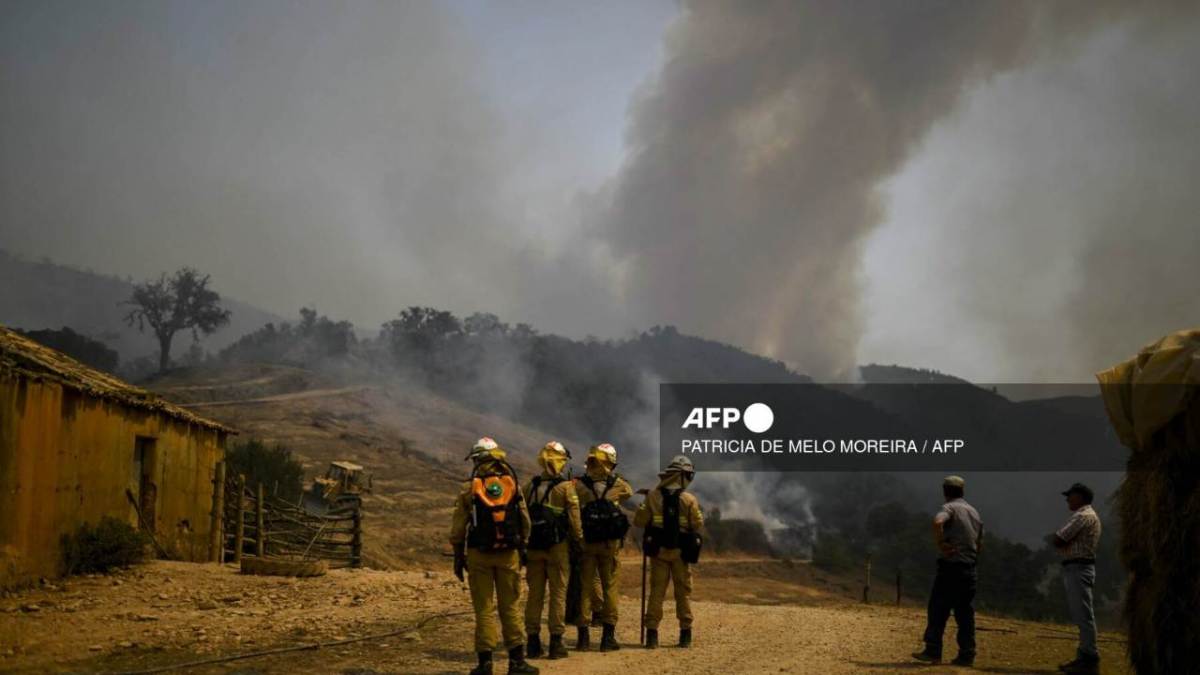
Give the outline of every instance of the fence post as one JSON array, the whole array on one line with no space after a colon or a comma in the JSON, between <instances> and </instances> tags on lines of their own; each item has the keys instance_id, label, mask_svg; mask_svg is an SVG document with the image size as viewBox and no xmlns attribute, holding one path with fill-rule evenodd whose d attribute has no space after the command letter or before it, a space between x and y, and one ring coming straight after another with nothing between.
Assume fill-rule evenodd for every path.
<instances>
[{"instance_id":1,"label":"fence post","mask_svg":"<svg viewBox=\"0 0 1200 675\"><path fill-rule=\"evenodd\" d=\"M225 462L222 460L217 462L214 468L212 508L210 523L210 543L209 558L210 562L222 563L224 542L222 529L223 521L224 502L223 498L225 479Z\"/></svg>"},{"instance_id":2,"label":"fence post","mask_svg":"<svg viewBox=\"0 0 1200 675\"><path fill-rule=\"evenodd\" d=\"M902 571L899 569L897 569L896 578L896 602L897 606L901 605L902 593Z\"/></svg>"},{"instance_id":3,"label":"fence post","mask_svg":"<svg viewBox=\"0 0 1200 675\"><path fill-rule=\"evenodd\" d=\"M264 506L265 496L265 492L263 484L260 481L257 486L255 510L256 510L256 553L259 558L265 556L265 548L266 538Z\"/></svg>"},{"instance_id":4,"label":"fence post","mask_svg":"<svg viewBox=\"0 0 1200 675\"><path fill-rule=\"evenodd\" d=\"M244 499L246 479L244 474L239 474L237 484L237 497L235 531L234 558L234 562L240 564L243 555L245 523L244 522Z\"/></svg>"},{"instance_id":5,"label":"fence post","mask_svg":"<svg viewBox=\"0 0 1200 675\"><path fill-rule=\"evenodd\" d=\"M351 567L357 568L362 567L362 520L361 507L357 507L353 510L351 552Z\"/></svg>"},{"instance_id":6,"label":"fence post","mask_svg":"<svg viewBox=\"0 0 1200 675\"><path fill-rule=\"evenodd\" d=\"M865 581L863 591L863 603L869 603L869 598L871 579L871 556L869 553L866 558L865 571Z\"/></svg>"}]
</instances>

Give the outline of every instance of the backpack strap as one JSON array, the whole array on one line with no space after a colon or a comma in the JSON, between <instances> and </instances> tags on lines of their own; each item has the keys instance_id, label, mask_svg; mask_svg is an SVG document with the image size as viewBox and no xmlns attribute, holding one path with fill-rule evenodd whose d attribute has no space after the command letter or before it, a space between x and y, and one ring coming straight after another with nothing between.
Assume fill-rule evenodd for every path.
<instances>
[{"instance_id":1,"label":"backpack strap","mask_svg":"<svg viewBox=\"0 0 1200 675\"><path fill-rule=\"evenodd\" d=\"M615 483L617 476L614 474L610 474L605 481L605 486L603 491L598 494L598 499L602 500L605 499L607 492L612 488Z\"/></svg>"},{"instance_id":2,"label":"backpack strap","mask_svg":"<svg viewBox=\"0 0 1200 675\"><path fill-rule=\"evenodd\" d=\"M547 489L543 497L542 503L546 503L548 501L550 494L555 488L566 480L566 479L560 476L556 476L551 479L551 484Z\"/></svg>"},{"instance_id":3,"label":"backpack strap","mask_svg":"<svg viewBox=\"0 0 1200 675\"><path fill-rule=\"evenodd\" d=\"M532 480L532 487L531 494L534 498L534 502L541 504L546 504L553 489L566 480L559 475L549 479L549 485L542 496L538 499L537 492L543 477L539 475Z\"/></svg>"}]
</instances>

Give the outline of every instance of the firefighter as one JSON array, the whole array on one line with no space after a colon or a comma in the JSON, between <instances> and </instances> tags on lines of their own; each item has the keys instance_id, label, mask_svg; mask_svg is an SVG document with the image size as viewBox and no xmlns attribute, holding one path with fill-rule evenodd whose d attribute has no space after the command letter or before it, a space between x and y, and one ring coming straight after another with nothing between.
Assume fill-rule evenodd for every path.
<instances>
[{"instance_id":1,"label":"firefighter","mask_svg":"<svg viewBox=\"0 0 1200 675\"><path fill-rule=\"evenodd\" d=\"M694 466L687 457L681 455L674 458L665 470L658 474L660 481L654 490L650 491L635 513L634 525L645 528L643 539L644 552L651 560L650 594L645 616L646 648L658 648L658 628L663 616L663 605L668 582L673 584L677 618L680 626L679 646L686 648L691 646L693 617L690 604L692 581L690 565L698 561L703 516L696 496L684 491L694 478Z\"/></svg>"},{"instance_id":2,"label":"firefighter","mask_svg":"<svg viewBox=\"0 0 1200 675\"><path fill-rule=\"evenodd\" d=\"M602 624L601 651L614 651L620 648L615 633L618 616L618 593L619 553L630 523L618 505L632 496L632 487L615 472L617 461L617 451L611 444L603 443L590 448L585 465L585 475L574 481L580 504L584 539L583 550L580 558L581 592L576 649L587 650L590 646L589 626L593 600L592 587L594 577L599 576L603 601L599 614Z\"/></svg>"},{"instance_id":3,"label":"firefighter","mask_svg":"<svg viewBox=\"0 0 1200 675\"><path fill-rule=\"evenodd\" d=\"M532 523L527 554L526 577L529 588L525 616L527 654L531 659L542 656L540 626L547 582L549 586L548 624L550 637L547 656L555 660L569 655L562 641L565 628L566 592L570 571L570 547L580 547L583 539L579 501L573 483L561 474L572 455L561 443L552 440L542 448L537 459L543 473L529 481L524 493Z\"/></svg>"},{"instance_id":4,"label":"firefighter","mask_svg":"<svg viewBox=\"0 0 1200 675\"><path fill-rule=\"evenodd\" d=\"M484 437L476 442L467 458L474 463L472 474L455 501L450 538L454 551L454 573L461 582L466 570L475 617L475 647L479 663L470 675L491 675L493 671L492 651L497 643L497 606L505 646L508 650L510 673L535 674L540 671L526 662L519 604L521 560L531 525L526 503L520 492L515 471L505 460L506 453L492 438Z\"/></svg>"}]
</instances>

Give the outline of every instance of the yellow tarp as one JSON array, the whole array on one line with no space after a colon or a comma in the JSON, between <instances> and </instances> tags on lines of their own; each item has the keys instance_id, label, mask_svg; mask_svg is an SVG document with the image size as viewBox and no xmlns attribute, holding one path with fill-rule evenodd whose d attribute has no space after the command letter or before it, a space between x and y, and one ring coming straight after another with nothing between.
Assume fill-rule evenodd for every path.
<instances>
[{"instance_id":1,"label":"yellow tarp","mask_svg":"<svg viewBox=\"0 0 1200 675\"><path fill-rule=\"evenodd\" d=\"M1135 357L1097 374L1108 415L1121 441L1134 450L1147 448L1153 434L1187 409L1200 382L1200 328L1170 334L1142 348Z\"/></svg>"}]
</instances>

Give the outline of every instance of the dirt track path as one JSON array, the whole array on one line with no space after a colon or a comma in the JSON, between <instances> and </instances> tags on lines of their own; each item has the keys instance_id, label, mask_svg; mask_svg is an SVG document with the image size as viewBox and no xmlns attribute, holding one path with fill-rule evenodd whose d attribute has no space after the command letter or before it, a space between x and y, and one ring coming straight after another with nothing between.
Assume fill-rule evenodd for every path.
<instances>
[{"instance_id":1,"label":"dirt track path","mask_svg":"<svg viewBox=\"0 0 1200 675\"><path fill-rule=\"evenodd\" d=\"M666 647L650 652L637 646L637 599L631 598L622 603L623 616L632 617L617 631L624 647L618 652L573 652L564 660L534 662L545 674L581 674L682 673L708 675L731 673L809 673L816 674L885 672L958 673L1054 673L1056 664L1070 657L1074 643L1040 625L985 620L982 624L993 629L979 632L980 655L975 669L922 666L908 656L918 646L924 618L919 610L887 607L827 606L770 606L703 602L693 605L697 617L694 646L686 651L675 647L677 632L675 621L665 621L661 639ZM432 673L466 672L471 665L468 653L449 660L445 650L421 656L397 672ZM1105 673L1122 673L1119 644L1104 642ZM460 629L444 636L469 646L469 634ZM948 657L954 655L951 627Z\"/></svg>"},{"instance_id":2,"label":"dirt track path","mask_svg":"<svg viewBox=\"0 0 1200 675\"><path fill-rule=\"evenodd\" d=\"M79 578L48 588L9 595L0 602L0 672L119 672L182 664L201 659L378 634L404 628L394 636L347 645L272 655L173 672L213 674L378 673L465 673L473 666L471 617L465 614L431 621L418 630L410 628L425 617L470 609L467 590L442 569L402 571L338 570L318 579L292 580L242 576L228 566L157 562L114 577ZM811 673L918 672L929 673L1046 673L1072 653L1073 641L1067 627L980 617L978 668L922 667L907 657L918 645L924 618L920 608L857 604L822 593L806 596L800 586L787 593L782 580L764 581L753 560L722 563L746 571L747 577L709 565L708 576L697 579L711 599L696 601L695 647L687 651L668 646L650 653L638 647L636 579L625 579L618 638L625 647L617 653L573 652L567 660L534 662L547 674L667 673ZM1122 673L1118 636L1103 636L1105 673ZM678 632L669 607L662 629L662 644L673 645ZM729 601L759 592L765 584L769 590L750 602ZM497 673L505 672L506 659L497 653Z\"/></svg>"},{"instance_id":3,"label":"dirt track path","mask_svg":"<svg viewBox=\"0 0 1200 675\"><path fill-rule=\"evenodd\" d=\"M376 389L368 384L347 387L319 389L310 389L302 391L255 398L222 400L218 401L201 401L179 404L186 408L202 408L251 404L274 403L306 399L336 397Z\"/></svg>"}]
</instances>

